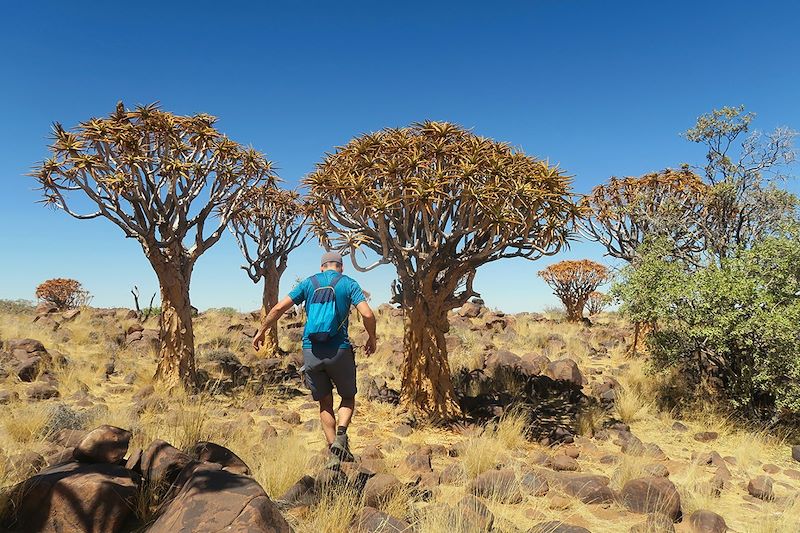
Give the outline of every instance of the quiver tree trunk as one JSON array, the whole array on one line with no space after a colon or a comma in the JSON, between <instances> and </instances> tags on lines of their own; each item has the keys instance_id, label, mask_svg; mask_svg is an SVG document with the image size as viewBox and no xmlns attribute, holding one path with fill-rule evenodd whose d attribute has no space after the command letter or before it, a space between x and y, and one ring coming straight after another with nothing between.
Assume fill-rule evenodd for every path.
<instances>
[{"instance_id":1,"label":"quiver tree trunk","mask_svg":"<svg viewBox=\"0 0 800 533\"><path fill-rule=\"evenodd\" d=\"M456 400L451 379L445 336L449 329L446 308L436 304L433 299L420 298L409 306L404 306L404 359L401 389L402 401L414 410L419 410L435 420L444 421L451 419L461 412Z\"/></svg>"},{"instance_id":2,"label":"quiver tree trunk","mask_svg":"<svg viewBox=\"0 0 800 533\"><path fill-rule=\"evenodd\" d=\"M583 317L583 312L585 305L586 301L585 299L581 300L574 300L565 302L566 318L568 322L580 322Z\"/></svg>"},{"instance_id":3,"label":"quiver tree trunk","mask_svg":"<svg viewBox=\"0 0 800 533\"><path fill-rule=\"evenodd\" d=\"M262 318L265 318L268 312L278 303L279 291L280 273L275 260L267 260L264 264L262 306ZM266 333L264 345L264 353L268 356L275 354L278 350L278 331L277 324L274 324Z\"/></svg>"},{"instance_id":4,"label":"quiver tree trunk","mask_svg":"<svg viewBox=\"0 0 800 533\"><path fill-rule=\"evenodd\" d=\"M161 300L159 359L155 377L164 381L179 382L188 387L197 386L194 350L194 342L192 322L192 309L189 296L189 288L192 266L181 268L153 261L160 286Z\"/></svg>"}]
</instances>

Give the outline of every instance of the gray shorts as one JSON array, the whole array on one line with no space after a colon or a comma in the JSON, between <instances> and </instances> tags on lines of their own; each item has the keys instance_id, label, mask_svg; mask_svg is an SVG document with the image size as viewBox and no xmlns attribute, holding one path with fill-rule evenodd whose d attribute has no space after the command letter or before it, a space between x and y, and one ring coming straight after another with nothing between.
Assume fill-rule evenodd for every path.
<instances>
[{"instance_id":1,"label":"gray shorts","mask_svg":"<svg viewBox=\"0 0 800 533\"><path fill-rule=\"evenodd\" d=\"M356 368L353 350L349 348L341 348L334 352L332 350L316 348L303 348L305 371L305 381L312 394L313 399L318 401L332 393L334 384L339 395L347 399L355 397L357 391L356 382Z\"/></svg>"}]
</instances>

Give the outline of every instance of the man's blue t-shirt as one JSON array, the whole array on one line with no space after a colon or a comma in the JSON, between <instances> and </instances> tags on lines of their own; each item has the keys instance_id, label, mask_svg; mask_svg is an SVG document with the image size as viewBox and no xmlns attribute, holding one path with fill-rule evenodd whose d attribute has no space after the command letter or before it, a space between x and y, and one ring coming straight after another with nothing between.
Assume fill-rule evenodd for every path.
<instances>
[{"instance_id":1,"label":"man's blue t-shirt","mask_svg":"<svg viewBox=\"0 0 800 533\"><path fill-rule=\"evenodd\" d=\"M355 306L364 301L365 297L361 288L357 282L348 276L342 275L342 279L338 281L334 288L336 299L336 313L338 322L343 324L338 333L326 343L318 343L314 346L324 349L328 348L335 350L342 348L351 348L348 332L348 319L351 306ZM296 286L289 294L295 305L299 305L311 298L315 289L309 277ZM317 274L320 286L327 286L338 273L335 269L330 269ZM306 329L303 336L303 348L311 348L312 344L310 340Z\"/></svg>"}]
</instances>

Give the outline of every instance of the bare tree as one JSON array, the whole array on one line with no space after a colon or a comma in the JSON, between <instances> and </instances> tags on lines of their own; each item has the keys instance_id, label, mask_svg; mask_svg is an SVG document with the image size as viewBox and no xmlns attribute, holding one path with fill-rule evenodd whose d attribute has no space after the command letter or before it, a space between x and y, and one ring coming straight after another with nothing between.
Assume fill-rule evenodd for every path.
<instances>
[{"instance_id":1,"label":"bare tree","mask_svg":"<svg viewBox=\"0 0 800 533\"><path fill-rule=\"evenodd\" d=\"M127 237L138 240L159 281L162 300L160 322L160 356L155 377L191 385L195 383L194 342L189 294L190 279L196 260L219 240L237 205L236 198L252 185L275 182L271 166L261 153L233 142L213 128L217 119L209 115L178 116L160 110L155 103L126 110L120 101L115 112L104 118L92 118L71 131L56 123L51 147L52 157L41 163L33 174L40 184L44 197L43 203L63 210L77 219L107 218L119 227ZM84 205L87 200L94 205L89 212L79 211L74 205Z\"/></svg>"},{"instance_id":2,"label":"bare tree","mask_svg":"<svg viewBox=\"0 0 800 533\"><path fill-rule=\"evenodd\" d=\"M306 178L314 230L325 247L348 251L355 269L363 271L392 262L397 270L397 300L404 310L404 361L401 386L403 403L435 419L446 419L459 412L451 382L445 337L449 328L447 311L459 307L476 294L472 285L478 267L488 262L515 257L534 259L561 251L573 233L572 224L579 211L571 195L569 178L556 168L512 149L509 145L478 136L450 123L426 122L399 129L389 129L355 138L319 163L316 170ZM378 256L371 264L360 265L358 257L365 248Z\"/></svg>"},{"instance_id":3,"label":"bare tree","mask_svg":"<svg viewBox=\"0 0 800 533\"><path fill-rule=\"evenodd\" d=\"M307 217L306 206L300 202L298 193L269 186L259 186L248 190L239 200L240 205L236 215L230 219L229 228L235 237L246 262L242 267L254 283L264 280L262 300L262 310L265 315L278 301L280 279L286 268L289 254L303 243L307 236L305 224ZM266 353L275 353L278 348L277 325L267 333L265 341Z\"/></svg>"},{"instance_id":4,"label":"bare tree","mask_svg":"<svg viewBox=\"0 0 800 533\"><path fill-rule=\"evenodd\" d=\"M537 273L554 291L564 305L567 313L567 320L571 322L579 322L583 317L583 311L586 303L590 296L598 287L609 279L609 270L603 265L594 261L583 259L585 260L567 260L556 263L547 267Z\"/></svg>"},{"instance_id":5,"label":"bare tree","mask_svg":"<svg viewBox=\"0 0 800 533\"><path fill-rule=\"evenodd\" d=\"M602 244L606 248L608 256L632 262L640 245L648 238L666 237L675 248L675 254L696 263L705 246L702 224L705 216L705 199L708 189L700 177L687 168L678 170L668 169L638 177L610 178L608 182L595 187L580 203L588 212L588 216L581 220L581 228L587 237Z\"/></svg>"},{"instance_id":6,"label":"bare tree","mask_svg":"<svg viewBox=\"0 0 800 533\"><path fill-rule=\"evenodd\" d=\"M781 229L788 219L796 218L798 202L794 195L775 186L788 177L788 167L797 159L793 143L798 133L788 128L779 128L768 134L755 131L749 133L754 114L744 112L744 106L721 108L699 117L694 127L685 132L686 139L707 146L706 164L702 169L710 188L706 202L708 214L704 221L704 228L709 250L717 259L728 257L740 248L749 248L756 241Z\"/></svg>"}]
</instances>

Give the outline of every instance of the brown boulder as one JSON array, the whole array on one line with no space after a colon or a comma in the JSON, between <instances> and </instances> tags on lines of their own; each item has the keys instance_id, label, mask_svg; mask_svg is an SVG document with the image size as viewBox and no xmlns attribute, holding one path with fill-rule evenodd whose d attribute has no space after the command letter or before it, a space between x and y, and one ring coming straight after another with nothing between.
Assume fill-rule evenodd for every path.
<instances>
[{"instance_id":1,"label":"brown boulder","mask_svg":"<svg viewBox=\"0 0 800 533\"><path fill-rule=\"evenodd\" d=\"M184 468L192 462L192 458L179 450L162 440L155 440L150 445L142 454L140 465L141 473L144 479L153 486L169 486L178 476Z\"/></svg>"},{"instance_id":2,"label":"brown boulder","mask_svg":"<svg viewBox=\"0 0 800 533\"><path fill-rule=\"evenodd\" d=\"M192 455L198 460L202 462L208 462L220 464L226 470L237 474L250 475L251 471L245 462L232 451L225 447L211 442L201 441L196 444L192 451Z\"/></svg>"},{"instance_id":3,"label":"brown boulder","mask_svg":"<svg viewBox=\"0 0 800 533\"><path fill-rule=\"evenodd\" d=\"M202 531L208 533L226 532L231 533L290 533L292 530L275 505L256 481L251 478L223 470L218 464L204 463L195 466L180 490L161 515L148 529L148 533L186 533Z\"/></svg>"},{"instance_id":4,"label":"brown boulder","mask_svg":"<svg viewBox=\"0 0 800 533\"><path fill-rule=\"evenodd\" d=\"M504 372L512 373L516 370L522 369L522 361L520 357L509 351L505 350L501 350L492 353L487 356L485 360L485 369L487 374L492 377L497 378Z\"/></svg>"},{"instance_id":5,"label":"brown boulder","mask_svg":"<svg viewBox=\"0 0 800 533\"><path fill-rule=\"evenodd\" d=\"M716 432L710 431L701 432L697 433L693 436L694 440L701 442L709 442L717 439L720 435Z\"/></svg>"},{"instance_id":6,"label":"brown boulder","mask_svg":"<svg viewBox=\"0 0 800 533\"><path fill-rule=\"evenodd\" d=\"M580 469L579 465L576 459L563 454L557 454L550 460L550 465L553 470L560 471L576 471Z\"/></svg>"},{"instance_id":7,"label":"brown boulder","mask_svg":"<svg viewBox=\"0 0 800 533\"><path fill-rule=\"evenodd\" d=\"M60 397L58 389L50 383L42 382L35 382L26 389L26 395L29 400L37 401Z\"/></svg>"},{"instance_id":8,"label":"brown boulder","mask_svg":"<svg viewBox=\"0 0 800 533\"><path fill-rule=\"evenodd\" d=\"M773 484L772 480L769 476L761 475L750 480L747 487L748 493L752 496L759 499L768 501L774 499Z\"/></svg>"},{"instance_id":9,"label":"brown boulder","mask_svg":"<svg viewBox=\"0 0 800 533\"><path fill-rule=\"evenodd\" d=\"M402 484L393 474L379 473L369 479L364 486L363 495L365 505L371 507L377 507L402 487Z\"/></svg>"},{"instance_id":10,"label":"brown boulder","mask_svg":"<svg viewBox=\"0 0 800 533\"><path fill-rule=\"evenodd\" d=\"M791 455L794 460L800 462L800 445L793 445L791 449Z\"/></svg>"},{"instance_id":11,"label":"brown boulder","mask_svg":"<svg viewBox=\"0 0 800 533\"><path fill-rule=\"evenodd\" d=\"M664 514L674 521L680 520L681 514L681 503L680 496L674 485L669 479L661 477L646 477L627 481L619 495L620 502L631 511L638 513L649 513L654 512Z\"/></svg>"},{"instance_id":12,"label":"brown boulder","mask_svg":"<svg viewBox=\"0 0 800 533\"><path fill-rule=\"evenodd\" d=\"M565 523L558 521L550 521L548 522L540 523L527 530L527 533L592 533L588 529L578 526Z\"/></svg>"},{"instance_id":13,"label":"brown boulder","mask_svg":"<svg viewBox=\"0 0 800 533\"><path fill-rule=\"evenodd\" d=\"M481 315L482 311L482 307L479 305L471 302L467 302L462 305L458 312L459 316L467 318L475 318Z\"/></svg>"},{"instance_id":14,"label":"brown boulder","mask_svg":"<svg viewBox=\"0 0 800 533\"><path fill-rule=\"evenodd\" d=\"M694 533L725 533L728 529L727 525L723 517L713 512L706 510L697 510L690 515L689 522Z\"/></svg>"},{"instance_id":15,"label":"brown boulder","mask_svg":"<svg viewBox=\"0 0 800 533\"><path fill-rule=\"evenodd\" d=\"M547 494L549 490L549 484L546 478L543 476L533 472L527 472L521 478L520 483L524 488L526 493L536 496L543 496Z\"/></svg>"},{"instance_id":16,"label":"brown boulder","mask_svg":"<svg viewBox=\"0 0 800 533\"><path fill-rule=\"evenodd\" d=\"M569 358L565 358L554 361L547 365L544 374L554 380L559 381L565 381L570 382L579 387L585 383L585 379L582 374L576 362Z\"/></svg>"},{"instance_id":17,"label":"brown boulder","mask_svg":"<svg viewBox=\"0 0 800 533\"><path fill-rule=\"evenodd\" d=\"M130 472L118 465L77 463L71 462L45 470L15 487L14 491L25 496L19 499L19 506L15 514L16 524L7 524L15 529L32 532L84 532L101 533L120 530L133 511L136 487Z\"/></svg>"},{"instance_id":18,"label":"brown boulder","mask_svg":"<svg viewBox=\"0 0 800 533\"><path fill-rule=\"evenodd\" d=\"M519 503L522 499L522 494L514 472L510 469L503 469L501 470L490 470L479 475L474 479L469 488L470 492L475 495L506 503Z\"/></svg>"},{"instance_id":19,"label":"brown boulder","mask_svg":"<svg viewBox=\"0 0 800 533\"><path fill-rule=\"evenodd\" d=\"M129 443L132 435L129 431L116 427L108 425L103 425L89 432L75 448L74 453L75 459L82 462L105 463L117 463L122 460L127 452Z\"/></svg>"},{"instance_id":20,"label":"brown boulder","mask_svg":"<svg viewBox=\"0 0 800 533\"><path fill-rule=\"evenodd\" d=\"M360 533L393 533L408 532L412 531L411 524L393 517L370 506L368 506L363 509L355 520L353 525L354 527L353 531Z\"/></svg>"},{"instance_id":21,"label":"brown boulder","mask_svg":"<svg viewBox=\"0 0 800 533\"><path fill-rule=\"evenodd\" d=\"M405 462L406 465L410 471L420 473L429 472L432 470L431 463L431 457L427 454L417 452L411 454L406 457Z\"/></svg>"},{"instance_id":22,"label":"brown boulder","mask_svg":"<svg viewBox=\"0 0 800 533\"><path fill-rule=\"evenodd\" d=\"M467 495L462 498L455 507L455 511L461 518L459 521L466 531L475 531L482 532L492 530L494 522L494 516L481 499L471 495Z\"/></svg>"},{"instance_id":23,"label":"brown boulder","mask_svg":"<svg viewBox=\"0 0 800 533\"><path fill-rule=\"evenodd\" d=\"M578 499L587 504L594 504L610 502L614 500L614 493L608 485L609 481L607 477L601 475L587 474L562 474L556 479L564 492Z\"/></svg>"}]
</instances>

